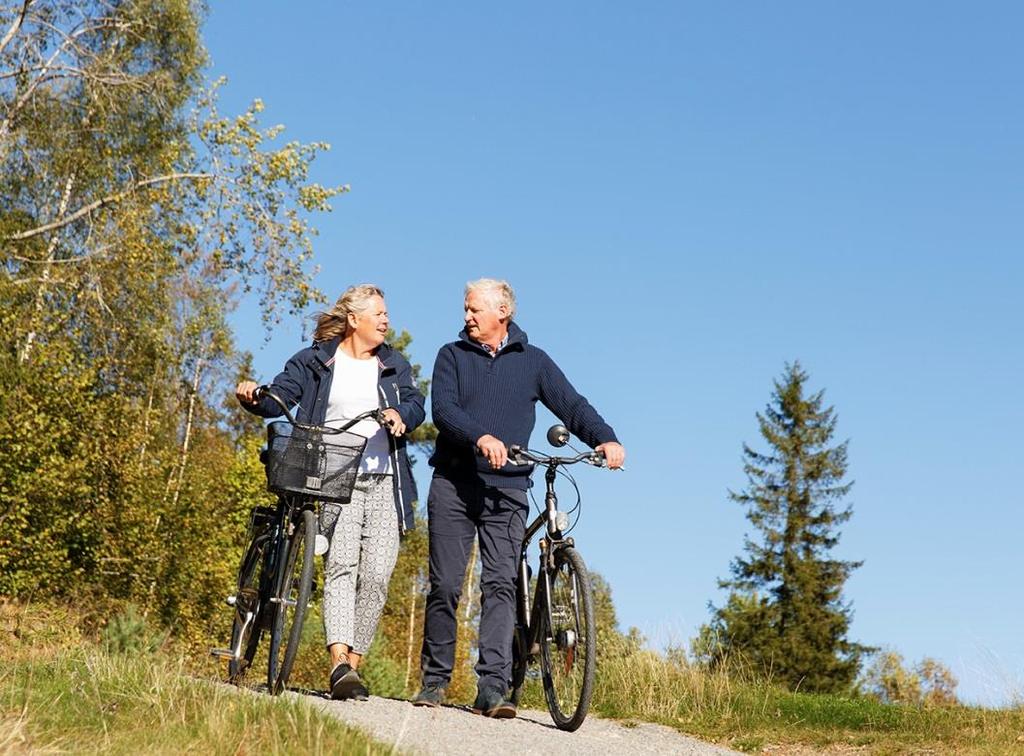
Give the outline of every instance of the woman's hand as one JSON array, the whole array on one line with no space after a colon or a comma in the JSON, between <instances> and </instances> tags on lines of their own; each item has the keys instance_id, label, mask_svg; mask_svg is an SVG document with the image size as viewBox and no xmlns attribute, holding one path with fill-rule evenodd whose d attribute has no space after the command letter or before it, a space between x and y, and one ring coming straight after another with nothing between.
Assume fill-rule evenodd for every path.
<instances>
[{"instance_id":1,"label":"woman's hand","mask_svg":"<svg viewBox=\"0 0 1024 756\"><path fill-rule=\"evenodd\" d=\"M241 404L246 405L252 405L256 403L253 395L254 391L258 388L258 384L252 381L241 381L236 388L236 397Z\"/></svg>"},{"instance_id":2,"label":"woman's hand","mask_svg":"<svg viewBox=\"0 0 1024 756\"><path fill-rule=\"evenodd\" d=\"M393 408L388 408L383 411L383 417L387 428L393 436L398 437L405 433L406 427L399 413Z\"/></svg>"}]
</instances>

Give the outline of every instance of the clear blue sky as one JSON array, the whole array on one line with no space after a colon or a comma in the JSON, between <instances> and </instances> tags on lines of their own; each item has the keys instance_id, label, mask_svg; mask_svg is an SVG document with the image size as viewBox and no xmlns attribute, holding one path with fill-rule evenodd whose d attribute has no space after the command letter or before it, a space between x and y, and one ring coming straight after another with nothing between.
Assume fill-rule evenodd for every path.
<instances>
[{"instance_id":1,"label":"clear blue sky","mask_svg":"<svg viewBox=\"0 0 1024 756\"><path fill-rule=\"evenodd\" d=\"M521 324L616 428L629 453L628 473L580 472L586 508L576 535L586 557L610 581L622 626L636 625L658 646L691 639L750 528L726 491L743 487L741 443L760 446L754 414L763 408L786 361L799 359L839 414L838 438L848 438L855 516L844 529L838 556L866 561L846 585L855 613L851 638L899 650L910 663L931 655L951 666L970 701L999 704L1024 694L1024 603L1019 575L1024 503L1021 490L1024 242L1024 11L1018 3L590 3L213 3L205 33L214 75L228 75L221 109L237 113L255 96L266 101L265 122L286 124L286 139L329 141L334 149L315 164L316 180L353 187L318 224L319 285L333 297L352 282L375 281L386 289L393 324L414 334L413 355L429 374L437 348L460 330L463 284L482 275L507 278L518 290ZM299 322L276 330L268 343L248 308L236 318L239 345L254 350L259 377L268 380L302 343ZM535 446L550 419L540 414Z\"/></svg>"}]
</instances>

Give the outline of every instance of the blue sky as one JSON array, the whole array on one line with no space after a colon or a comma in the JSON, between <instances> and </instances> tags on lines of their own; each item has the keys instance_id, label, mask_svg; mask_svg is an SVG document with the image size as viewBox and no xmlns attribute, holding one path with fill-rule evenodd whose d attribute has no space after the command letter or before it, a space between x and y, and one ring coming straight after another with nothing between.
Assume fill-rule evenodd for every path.
<instances>
[{"instance_id":1,"label":"blue sky","mask_svg":"<svg viewBox=\"0 0 1024 756\"><path fill-rule=\"evenodd\" d=\"M586 507L575 535L590 565L609 578L622 626L638 625L656 647L693 637L749 527L726 491L743 487L741 443L761 446L755 421L785 363L798 358L839 414L838 439L848 439L854 516L844 529L838 556L866 561L846 585L855 613L851 638L896 649L910 662L933 655L954 669L966 699L996 705L1024 695L1019 553L1024 514L1021 486L1024 242L1024 55L1018 39L1024 13L1015 3L618 3L246 3L212 3L205 34L214 75L227 75L221 110L238 112L255 96L266 101L265 123L285 123L285 138L333 144L315 166L315 180L352 187L317 224L320 285L332 298L351 282L374 281L386 290L393 324L414 334L413 356L429 373L437 348L459 332L464 281L486 275L507 278L518 290L521 327L552 356L619 433L629 452L627 473L580 472ZM239 344L254 351L259 378L269 379L303 342L298 321L276 329L268 342L248 306L235 319Z\"/></svg>"}]
</instances>

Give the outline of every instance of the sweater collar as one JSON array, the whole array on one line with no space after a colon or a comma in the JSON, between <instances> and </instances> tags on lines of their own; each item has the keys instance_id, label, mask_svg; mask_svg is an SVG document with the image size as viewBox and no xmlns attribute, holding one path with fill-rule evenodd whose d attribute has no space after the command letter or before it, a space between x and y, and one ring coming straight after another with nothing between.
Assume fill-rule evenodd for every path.
<instances>
[{"instance_id":1,"label":"sweater collar","mask_svg":"<svg viewBox=\"0 0 1024 756\"><path fill-rule=\"evenodd\" d=\"M527 334L513 321L508 324L508 332L505 345L499 351L511 349L511 348L524 349L528 342ZM491 353L483 345L469 337L466 330L464 328L459 334L460 340L470 345L479 351L491 357Z\"/></svg>"}]
</instances>

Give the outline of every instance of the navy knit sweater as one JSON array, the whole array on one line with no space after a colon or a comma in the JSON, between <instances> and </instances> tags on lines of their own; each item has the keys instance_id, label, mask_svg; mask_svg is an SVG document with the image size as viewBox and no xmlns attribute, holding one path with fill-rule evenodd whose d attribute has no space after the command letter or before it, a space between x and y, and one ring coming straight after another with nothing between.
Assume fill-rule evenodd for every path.
<instances>
[{"instance_id":1,"label":"navy knit sweater","mask_svg":"<svg viewBox=\"0 0 1024 756\"><path fill-rule=\"evenodd\" d=\"M476 441L483 435L493 435L508 446L515 444L527 447L535 422L535 403L539 400L568 427L571 432L592 447L618 439L612 429L581 394L577 392L551 358L541 349L528 344L526 333L510 322L508 343L495 357L461 331L459 340L441 347L435 362L431 387L432 418L439 432L434 453L429 461L438 473L451 478L477 478L486 484L499 487L524 489L529 486L529 466L506 465L496 472L475 450Z\"/></svg>"}]
</instances>

